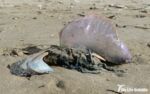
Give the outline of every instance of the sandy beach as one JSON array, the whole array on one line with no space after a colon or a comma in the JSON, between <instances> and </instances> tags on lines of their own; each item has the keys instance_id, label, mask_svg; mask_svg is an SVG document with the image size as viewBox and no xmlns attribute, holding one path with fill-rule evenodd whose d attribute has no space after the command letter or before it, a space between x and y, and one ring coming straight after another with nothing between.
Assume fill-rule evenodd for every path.
<instances>
[{"instance_id":1,"label":"sandy beach","mask_svg":"<svg viewBox=\"0 0 150 94\"><path fill-rule=\"evenodd\" d=\"M150 0L12 0L0 0L0 94L150 94ZM54 67L53 65L54 72L50 73L51 74L37 75L33 76L29 79L22 77L12 75L7 67L9 65L28 56L30 53L25 54L21 52L11 54L13 50L22 49L29 47L37 47L41 50L48 48L51 45L59 45L59 36L58 34L64 26L68 23L73 20L84 16L89 14L93 14L102 15L110 19L116 27L118 35L121 40L125 42L131 52L133 58L131 63L118 66L120 70L121 69L125 70L124 74L120 76L108 71L104 71L100 74L96 74L82 73L75 70L71 70L60 67ZM118 92L118 85L125 85L124 88L144 88L148 90L144 92ZM39 52L36 49L35 52Z\"/></svg>"}]
</instances>

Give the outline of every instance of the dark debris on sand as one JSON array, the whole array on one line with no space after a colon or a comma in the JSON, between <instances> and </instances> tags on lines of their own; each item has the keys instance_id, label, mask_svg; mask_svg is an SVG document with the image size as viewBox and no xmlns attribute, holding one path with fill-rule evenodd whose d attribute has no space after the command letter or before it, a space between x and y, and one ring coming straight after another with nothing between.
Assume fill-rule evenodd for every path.
<instances>
[{"instance_id":1,"label":"dark debris on sand","mask_svg":"<svg viewBox=\"0 0 150 94\"><path fill-rule=\"evenodd\" d=\"M95 74L99 73L103 70L111 71L115 73L120 75L121 74L125 72L122 70L118 70L116 66L108 62L104 62L99 59L96 57L91 55L91 54L92 53L87 50L86 52L78 49L63 48L63 47L53 45L47 50L44 52L49 52L47 53L49 54L44 57L43 58L44 62L48 64L50 66L60 66L65 68L70 69L76 70L83 73L90 73ZM21 69L21 64L23 64L25 59L21 61L20 61L9 66L10 70L11 73L16 75L28 77L34 75L39 75L39 74L32 71L28 70Z\"/></svg>"}]
</instances>

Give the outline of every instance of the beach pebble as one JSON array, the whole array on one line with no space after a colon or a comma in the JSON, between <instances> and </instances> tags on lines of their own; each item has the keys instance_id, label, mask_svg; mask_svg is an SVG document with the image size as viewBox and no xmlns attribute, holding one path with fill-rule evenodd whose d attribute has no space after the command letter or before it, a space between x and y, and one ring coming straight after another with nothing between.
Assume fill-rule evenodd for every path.
<instances>
[{"instance_id":1,"label":"beach pebble","mask_svg":"<svg viewBox=\"0 0 150 94\"><path fill-rule=\"evenodd\" d=\"M64 81L60 80L61 81L58 81L56 85L58 88L63 88L61 89L65 88L65 84Z\"/></svg>"},{"instance_id":2,"label":"beach pebble","mask_svg":"<svg viewBox=\"0 0 150 94\"><path fill-rule=\"evenodd\" d=\"M31 18L35 20L38 18L36 17Z\"/></svg>"},{"instance_id":3,"label":"beach pebble","mask_svg":"<svg viewBox=\"0 0 150 94\"><path fill-rule=\"evenodd\" d=\"M15 20L19 19L19 17L14 17L11 19Z\"/></svg>"},{"instance_id":4,"label":"beach pebble","mask_svg":"<svg viewBox=\"0 0 150 94\"><path fill-rule=\"evenodd\" d=\"M42 14L42 11L37 11L37 14Z\"/></svg>"},{"instance_id":5,"label":"beach pebble","mask_svg":"<svg viewBox=\"0 0 150 94\"><path fill-rule=\"evenodd\" d=\"M150 41L148 44L147 42L147 47L149 47L150 49Z\"/></svg>"},{"instance_id":6,"label":"beach pebble","mask_svg":"<svg viewBox=\"0 0 150 94\"><path fill-rule=\"evenodd\" d=\"M116 18L115 17L115 15L112 15L107 17L110 19Z\"/></svg>"},{"instance_id":7,"label":"beach pebble","mask_svg":"<svg viewBox=\"0 0 150 94\"><path fill-rule=\"evenodd\" d=\"M84 17L85 15L83 11L82 13L76 14L79 16Z\"/></svg>"}]
</instances>

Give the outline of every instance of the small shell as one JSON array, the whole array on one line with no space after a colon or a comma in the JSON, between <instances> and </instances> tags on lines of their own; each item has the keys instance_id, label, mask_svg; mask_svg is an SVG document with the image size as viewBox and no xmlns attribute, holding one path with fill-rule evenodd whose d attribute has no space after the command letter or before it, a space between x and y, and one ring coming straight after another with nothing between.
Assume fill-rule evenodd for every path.
<instances>
[{"instance_id":1,"label":"small shell","mask_svg":"<svg viewBox=\"0 0 150 94\"><path fill-rule=\"evenodd\" d=\"M102 17L100 17L93 15L89 15L84 17L73 21L66 26L60 33L60 45L63 46L71 48L75 48L90 49L101 56L108 61L114 63L120 64L126 62L130 62L131 58L131 55L128 49L123 42L119 40L115 29L111 22L107 19Z\"/></svg>"}]
</instances>

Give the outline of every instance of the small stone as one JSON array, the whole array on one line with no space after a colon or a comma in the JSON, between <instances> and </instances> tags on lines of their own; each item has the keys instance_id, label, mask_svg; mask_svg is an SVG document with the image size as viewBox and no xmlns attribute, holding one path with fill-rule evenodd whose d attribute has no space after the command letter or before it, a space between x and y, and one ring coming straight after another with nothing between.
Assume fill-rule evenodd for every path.
<instances>
[{"instance_id":1,"label":"small stone","mask_svg":"<svg viewBox=\"0 0 150 94\"><path fill-rule=\"evenodd\" d=\"M95 7L91 7L88 9L93 10L98 9Z\"/></svg>"},{"instance_id":2,"label":"small stone","mask_svg":"<svg viewBox=\"0 0 150 94\"><path fill-rule=\"evenodd\" d=\"M38 18L36 17L31 18L34 19L34 20Z\"/></svg>"},{"instance_id":3,"label":"small stone","mask_svg":"<svg viewBox=\"0 0 150 94\"><path fill-rule=\"evenodd\" d=\"M42 14L42 12L41 11L37 11L38 14Z\"/></svg>"},{"instance_id":4,"label":"small stone","mask_svg":"<svg viewBox=\"0 0 150 94\"><path fill-rule=\"evenodd\" d=\"M106 81L110 81L111 80L107 78Z\"/></svg>"},{"instance_id":5,"label":"small stone","mask_svg":"<svg viewBox=\"0 0 150 94\"><path fill-rule=\"evenodd\" d=\"M107 17L111 19L115 18L115 15L110 15L112 16Z\"/></svg>"},{"instance_id":6,"label":"small stone","mask_svg":"<svg viewBox=\"0 0 150 94\"><path fill-rule=\"evenodd\" d=\"M11 19L15 20L20 19L18 17L14 17Z\"/></svg>"},{"instance_id":7,"label":"small stone","mask_svg":"<svg viewBox=\"0 0 150 94\"><path fill-rule=\"evenodd\" d=\"M57 81L59 82L55 85L58 87L64 89L62 88L66 88L65 87L64 81Z\"/></svg>"},{"instance_id":8,"label":"small stone","mask_svg":"<svg viewBox=\"0 0 150 94\"><path fill-rule=\"evenodd\" d=\"M50 17L54 17L52 14Z\"/></svg>"},{"instance_id":9,"label":"small stone","mask_svg":"<svg viewBox=\"0 0 150 94\"><path fill-rule=\"evenodd\" d=\"M116 24L116 27L121 28L126 28L128 26L124 25L120 25Z\"/></svg>"},{"instance_id":10,"label":"small stone","mask_svg":"<svg viewBox=\"0 0 150 94\"><path fill-rule=\"evenodd\" d=\"M82 13L80 13L76 15L83 17L86 15Z\"/></svg>"},{"instance_id":11,"label":"small stone","mask_svg":"<svg viewBox=\"0 0 150 94\"><path fill-rule=\"evenodd\" d=\"M150 48L150 42L146 44L148 45L147 46Z\"/></svg>"}]
</instances>

